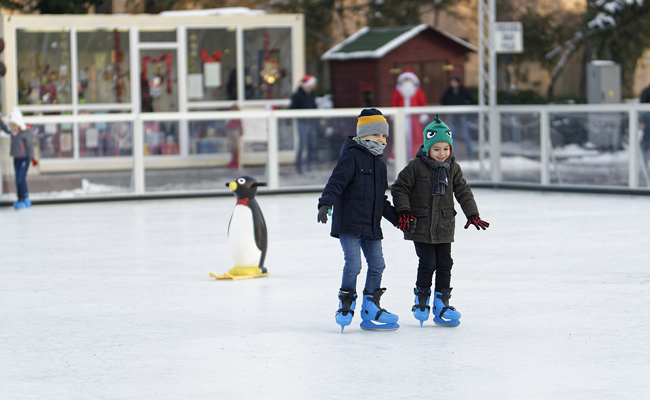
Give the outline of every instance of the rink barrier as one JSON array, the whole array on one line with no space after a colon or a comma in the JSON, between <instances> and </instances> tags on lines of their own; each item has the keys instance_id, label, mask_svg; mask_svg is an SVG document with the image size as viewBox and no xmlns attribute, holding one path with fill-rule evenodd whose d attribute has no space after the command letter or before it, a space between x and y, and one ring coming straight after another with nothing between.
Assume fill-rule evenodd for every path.
<instances>
[{"instance_id":1,"label":"rink barrier","mask_svg":"<svg viewBox=\"0 0 650 400\"><path fill-rule=\"evenodd\" d=\"M181 199L204 199L209 198L232 197L232 191L203 191L189 192L175 193L171 192L153 193L142 195L115 195L89 196L69 198L57 198L32 200L33 205L57 205L79 203L117 202L136 201L172 200ZM543 185L516 183L469 182L471 187L475 189L488 189L514 191L528 191L543 192L589 194L625 195L642 196L650 196L650 189L633 189L611 186L607 187L601 186L577 186L555 185ZM322 193L322 186L314 187L303 187L285 188L274 190L258 190L257 197L312 193L316 195ZM9 207L13 205L13 201L0 201L0 207Z\"/></svg>"},{"instance_id":2,"label":"rink barrier","mask_svg":"<svg viewBox=\"0 0 650 400\"><path fill-rule=\"evenodd\" d=\"M539 115L540 163L541 167L539 183L505 182L503 178L500 163L502 152L501 130L482 132L478 134L479 160L482 169L486 165L482 179L468 180L473 187L588 193L634 194L648 195L650 184L640 188L640 174L642 163L639 140L639 113L650 113L650 104L628 103L630 104L501 106L493 108L476 106L432 106L412 108L381 108L382 112L389 120L394 138L395 170L399 171L407 164L406 143L404 134L407 117L423 114L476 114L484 118L491 115L499 119L506 114ZM123 158L132 159L132 170L131 193L121 194L87 195L68 198L33 199L33 204L53 204L79 202L144 200L182 198L213 197L227 194L219 191L147 192L145 188L145 165L147 160L158 161L144 156L143 148L144 136L144 124L150 122L173 121L179 122L181 132L186 122L211 120L248 119L266 119L267 133L267 143L265 177L269 187L260 194L316 192L324 185L291 187L280 185L279 167L281 162L278 145L278 121L296 118L356 118L360 109L283 110L252 110L212 112L132 113L118 114L60 115L30 116L24 117L28 124L42 124L64 123L73 125L75 153L78 157L78 123L132 122L133 156ZM574 185L550 183L552 152L550 114L572 115L577 113L597 114L628 113L628 177L626 186ZM77 161L81 165L106 160L73 160L41 159L43 165ZM180 136L181 145L187 144L187 137ZM0 206L12 205L11 201L0 201ZM488 151L496 156L485 160Z\"/></svg>"}]
</instances>

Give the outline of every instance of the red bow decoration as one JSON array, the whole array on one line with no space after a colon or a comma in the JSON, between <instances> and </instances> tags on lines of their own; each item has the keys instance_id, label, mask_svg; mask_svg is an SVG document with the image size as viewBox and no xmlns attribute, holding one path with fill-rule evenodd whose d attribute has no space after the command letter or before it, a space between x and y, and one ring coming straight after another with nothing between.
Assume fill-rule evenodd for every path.
<instances>
[{"instance_id":1,"label":"red bow decoration","mask_svg":"<svg viewBox=\"0 0 650 400\"><path fill-rule=\"evenodd\" d=\"M214 62L218 62L222 60L222 52L218 50L215 50L212 57L209 56L207 51L205 50L201 50L201 57L202 63Z\"/></svg>"}]
</instances>

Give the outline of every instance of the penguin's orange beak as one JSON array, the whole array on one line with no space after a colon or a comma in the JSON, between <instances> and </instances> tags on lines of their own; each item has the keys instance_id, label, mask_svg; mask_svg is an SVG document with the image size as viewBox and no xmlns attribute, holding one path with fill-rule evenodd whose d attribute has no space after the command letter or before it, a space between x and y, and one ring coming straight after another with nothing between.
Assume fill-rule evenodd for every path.
<instances>
[{"instance_id":1,"label":"penguin's orange beak","mask_svg":"<svg viewBox=\"0 0 650 400\"><path fill-rule=\"evenodd\" d=\"M226 184L232 191L235 191L237 188L237 183L234 181L231 182Z\"/></svg>"}]
</instances>

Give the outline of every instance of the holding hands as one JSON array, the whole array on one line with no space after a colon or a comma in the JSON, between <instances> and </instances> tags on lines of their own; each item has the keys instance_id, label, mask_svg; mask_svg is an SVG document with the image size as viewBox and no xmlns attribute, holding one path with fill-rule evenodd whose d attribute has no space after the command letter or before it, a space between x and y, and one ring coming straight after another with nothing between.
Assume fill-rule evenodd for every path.
<instances>
[{"instance_id":1,"label":"holding hands","mask_svg":"<svg viewBox=\"0 0 650 400\"><path fill-rule=\"evenodd\" d=\"M481 219L478 215L474 215L469 217L467 222L464 227L464 229L467 229L470 225L470 224L475 226L477 230L483 229L484 230L488 228L489 227L489 223Z\"/></svg>"},{"instance_id":2,"label":"holding hands","mask_svg":"<svg viewBox=\"0 0 650 400\"><path fill-rule=\"evenodd\" d=\"M397 228L404 232L412 233L415 229L417 224L417 218L408 211L401 211L399 214L398 225L397 223Z\"/></svg>"}]
</instances>

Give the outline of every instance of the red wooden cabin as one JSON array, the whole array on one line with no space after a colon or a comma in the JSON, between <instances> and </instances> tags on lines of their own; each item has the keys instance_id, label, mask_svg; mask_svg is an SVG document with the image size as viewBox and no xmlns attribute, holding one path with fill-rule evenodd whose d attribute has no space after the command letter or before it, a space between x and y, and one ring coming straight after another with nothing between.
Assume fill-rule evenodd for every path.
<instances>
[{"instance_id":1,"label":"red wooden cabin","mask_svg":"<svg viewBox=\"0 0 650 400\"><path fill-rule=\"evenodd\" d=\"M385 107L390 105L391 96L396 84L397 75L407 68L411 69L419 78L429 104L438 104L449 79L454 76L460 76L464 83L464 67L467 53L476 52L477 48L464 40L441 30L423 24L414 26L364 28L323 54L322 60L329 61L334 107Z\"/></svg>"}]
</instances>

